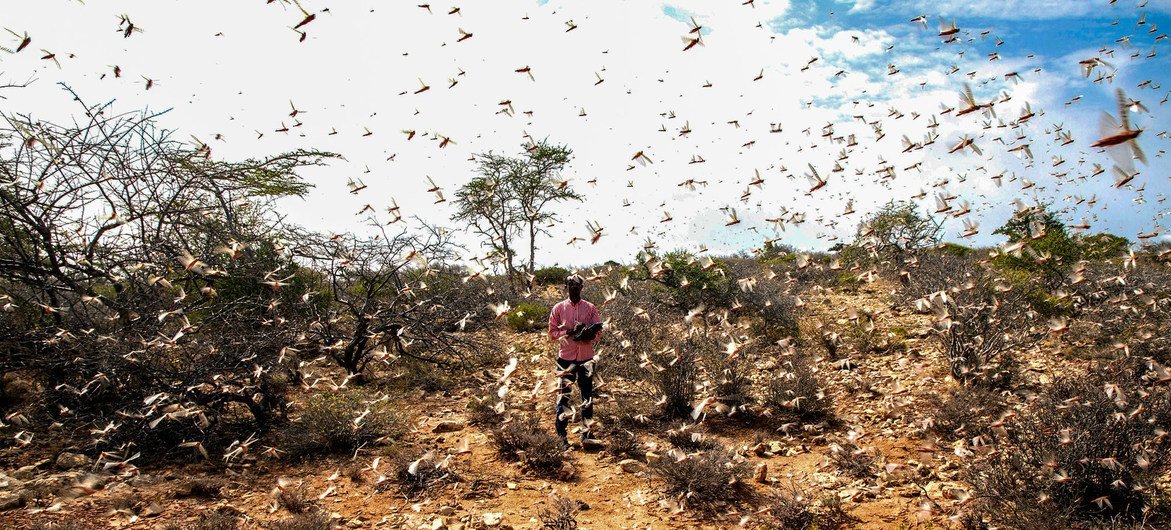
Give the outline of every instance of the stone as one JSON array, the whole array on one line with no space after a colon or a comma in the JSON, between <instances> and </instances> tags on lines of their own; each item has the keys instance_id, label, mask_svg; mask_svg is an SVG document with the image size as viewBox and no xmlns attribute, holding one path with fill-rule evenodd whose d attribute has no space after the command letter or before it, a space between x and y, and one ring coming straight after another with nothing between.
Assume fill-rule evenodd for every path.
<instances>
[{"instance_id":1,"label":"stone","mask_svg":"<svg viewBox=\"0 0 1171 530\"><path fill-rule=\"evenodd\" d=\"M443 516L450 517L455 515L455 509L450 506L444 506L435 512L439 515Z\"/></svg>"},{"instance_id":2,"label":"stone","mask_svg":"<svg viewBox=\"0 0 1171 530\"><path fill-rule=\"evenodd\" d=\"M56 466L60 469L67 470L89 466L93 464L93 460L89 457L83 454L68 452L61 452L56 460Z\"/></svg>"},{"instance_id":3,"label":"stone","mask_svg":"<svg viewBox=\"0 0 1171 530\"><path fill-rule=\"evenodd\" d=\"M450 420L444 420L437 424L432 430L433 433L448 433L462 431L466 426L461 422Z\"/></svg>"},{"instance_id":4,"label":"stone","mask_svg":"<svg viewBox=\"0 0 1171 530\"><path fill-rule=\"evenodd\" d=\"M759 483L764 484L768 483L768 471L767 464L763 463L758 463L755 469L754 475L754 479Z\"/></svg>"},{"instance_id":5,"label":"stone","mask_svg":"<svg viewBox=\"0 0 1171 530\"><path fill-rule=\"evenodd\" d=\"M432 530L440 530L448 528L445 521L441 516L432 521L429 527Z\"/></svg>"},{"instance_id":6,"label":"stone","mask_svg":"<svg viewBox=\"0 0 1171 530\"><path fill-rule=\"evenodd\" d=\"M576 468L572 464L567 461L563 461L556 474L558 479L566 481L571 480L576 477Z\"/></svg>"},{"instance_id":7,"label":"stone","mask_svg":"<svg viewBox=\"0 0 1171 530\"><path fill-rule=\"evenodd\" d=\"M44 459L34 464L21 467L12 472L11 476L21 480L29 480L36 474L38 470L46 466L52 462L48 459Z\"/></svg>"},{"instance_id":8,"label":"stone","mask_svg":"<svg viewBox=\"0 0 1171 530\"><path fill-rule=\"evenodd\" d=\"M25 501L23 496L14 492L4 492L0 494L0 511L5 511L19 508L24 505Z\"/></svg>"},{"instance_id":9,"label":"stone","mask_svg":"<svg viewBox=\"0 0 1171 530\"><path fill-rule=\"evenodd\" d=\"M646 468L643 463L634 459L624 459L618 463L622 470L627 473L637 473L642 471Z\"/></svg>"},{"instance_id":10,"label":"stone","mask_svg":"<svg viewBox=\"0 0 1171 530\"><path fill-rule=\"evenodd\" d=\"M18 490L23 486L24 482L22 480L0 473L0 491L10 490Z\"/></svg>"},{"instance_id":11,"label":"stone","mask_svg":"<svg viewBox=\"0 0 1171 530\"><path fill-rule=\"evenodd\" d=\"M482 515L483 524L487 527L499 527L503 520L503 514L498 512L489 512Z\"/></svg>"}]
</instances>

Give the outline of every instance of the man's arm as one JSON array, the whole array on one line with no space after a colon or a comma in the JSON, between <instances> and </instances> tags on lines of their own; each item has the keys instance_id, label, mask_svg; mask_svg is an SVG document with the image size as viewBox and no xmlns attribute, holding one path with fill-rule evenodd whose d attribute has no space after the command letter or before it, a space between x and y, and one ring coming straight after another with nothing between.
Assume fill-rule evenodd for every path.
<instances>
[{"instance_id":1,"label":"man's arm","mask_svg":"<svg viewBox=\"0 0 1171 530\"><path fill-rule=\"evenodd\" d=\"M548 323L548 335L550 340L557 341L563 337L566 333L561 323L557 310L557 306L554 306L553 310L551 310Z\"/></svg>"}]
</instances>

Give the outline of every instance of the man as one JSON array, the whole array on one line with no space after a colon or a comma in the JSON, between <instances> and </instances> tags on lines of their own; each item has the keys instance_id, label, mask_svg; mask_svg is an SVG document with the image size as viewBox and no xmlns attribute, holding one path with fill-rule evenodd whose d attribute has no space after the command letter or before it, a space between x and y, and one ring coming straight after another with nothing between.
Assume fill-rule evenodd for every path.
<instances>
[{"instance_id":1,"label":"man","mask_svg":"<svg viewBox=\"0 0 1171 530\"><path fill-rule=\"evenodd\" d=\"M590 430L593 416L592 383L593 370L594 346L600 339L601 320L595 305L581 298L584 280L581 276L574 274L567 277L565 283L568 298L556 304L550 313L548 331L550 339L559 342L559 354L557 360L560 390L556 406L556 429L563 449L568 448L567 429L569 421L574 415L569 403L573 382L577 383L581 396L581 415L583 419L582 447L596 446L600 443L592 438Z\"/></svg>"}]
</instances>

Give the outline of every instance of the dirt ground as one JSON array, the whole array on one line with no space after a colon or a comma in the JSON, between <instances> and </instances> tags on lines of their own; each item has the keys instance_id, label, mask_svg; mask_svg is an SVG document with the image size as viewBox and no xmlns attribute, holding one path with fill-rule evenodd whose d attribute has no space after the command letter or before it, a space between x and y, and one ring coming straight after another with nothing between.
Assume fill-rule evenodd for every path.
<instances>
[{"instance_id":1,"label":"dirt ground","mask_svg":"<svg viewBox=\"0 0 1171 530\"><path fill-rule=\"evenodd\" d=\"M756 527L761 519L747 507L722 513L705 513L682 509L643 464L622 465L604 450L587 451L575 446L570 453L574 479L538 478L496 455L485 426L469 425L465 406L472 393L466 389L454 394L413 392L402 402L419 415L406 438L409 453L453 454L450 467L462 480L408 499L394 487L379 487L379 474L391 472L385 459L374 469L375 455L367 452L295 463L259 456L231 469L209 464L142 469L134 476L113 480L91 494L74 499L52 496L0 514L0 524L9 528L27 528L50 522L73 523L75 528L191 528L203 514L217 511L246 516L249 528L264 528L291 515L286 508L276 509L271 492L280 483L292 488L303 487L310 499L346 528L542 528L538 515L558 495L582 503L577 519L581 529L704 528ZM927 334L928 317L892 309L888 299L889 286L878 283L847 291L806 295L807 315L801 324L848 330L851 324L843 308L866 308L873 312L879 347L844 370L825 359L818 363L834 398L839 424L832 430L782 433L747 420L707 417L709 433L747 457L753 465L767 465L767 478L751 487L762 495L779 487L796 484L811 496L835 495L854 520L853 529L952 527L941 510L956 506L962 486L956 481L963 453L923 435L920 425L925 400L955 385L941 368L946 365ZM851 436L877 459L880 469L875 477L853 480L836 473L828 461L831 445ZM537 332L509 337L525 351L549 351L520 358L512 387L523 390L548 377L552 346ZM1046 343L1043 350L1021 357L1028 361L1023 376L1040 383L1076 361ZM535 399L513 399L514 408L543 416L552 428L552 397L543 395ZM224 487L214 499L183 496L193 480L222 478ZM623 389L602 388L612 398L597 405L602 421ZM434 426L447 419L463 426L456 432L434 433ZM643 443L666 445L653 432L640 434Z\"/></svg>"}]
</instances>

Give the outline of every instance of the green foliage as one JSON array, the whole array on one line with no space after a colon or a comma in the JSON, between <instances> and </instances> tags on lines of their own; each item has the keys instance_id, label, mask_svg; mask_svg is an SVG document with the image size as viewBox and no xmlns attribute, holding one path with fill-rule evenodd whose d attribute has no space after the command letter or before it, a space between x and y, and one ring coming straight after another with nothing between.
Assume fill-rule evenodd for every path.
<instances>
[{"instance_id":1,"label":"green foliage","mask_svg":"<svg viewBox=\"0 0 1171 530\"><path fill-rule=\"evenodd\" d=\"M540 305L525 303L521 303L505 316L506 320L509 327L515 331L521 332L525 332L541 330L546 328L550 312L550 308Z\"/></svg>"},{"instance_id":2,"label":"green foliage","mask_svg":"<svg viewBox=\"0 0 1171 530\"><path fill-rule=\"evenodd\" d=\"M1130 246L1130 241L1123 237L1107 233L1102 233L1082 237L1079 239L1082 255L1082 259L1089 260L1103 260L1116 258L1126 253Z\"/></svg>"},{"instance_id":3,"label":"green foliage","mask_svg":"<svg viewBox=\"0 0 1171 530\"><path fill-rule=\"evenodd\" d=\"M959 257L967 257L971 255L975 252L975 249L967 246L949 242L945 242L936 248L936 251L943 254L956 256Z\"/></svg>"},{"instance_id":4,"label":"green foliage","mask_svg":"<svg viewBox=\"0 0 1171 530\"><path fill-rule=\"evenodd\" d=\"M922 214L913 201L889 201L861 224L854 242L851 246L864 248L873 251L880 260L892 260L899 264L910 255L914 255L939 245L942 234L942 225L929 215Z\"/></svg>"},{"instance_id":5,"label":"green foliage","mask_svg":"<svg viewBox=\"0 0 1171 530\"><path fill-rule=\"evenodd\" d=\"M300 421L310 450L328 453L349 453L360 446L400 435L405 431L406 421L384 400L373 399L356 390L318 394L308 399ZM361 416L361 421L354 423Z\"/></svg>"},{"instance_id":6,"label":"green foliage","mask_svg":"<svg viewBox=\"0 0 1171 530\"><path fill-rule=\"evenodd\" d=\"M710 307L725 307L730 304L735 288L734 281L725 274L725 263L717 258L698 259L687 251L678 250L668 253L662 257L663 273L653 279L666 288L667 292L677 307L690 309L702 303Z\"/></svg>"},{"instance_id":7,"label":"green foliage","mask_svg":"<svg viewBox=\"0 0 1171 530\"><path fill-rule=\"evenodd\" d=\"M557 266L539 268L534 272L535 282L540 285L561 285L570 273L568 269Z\"/></svg>"}]
</instances>

